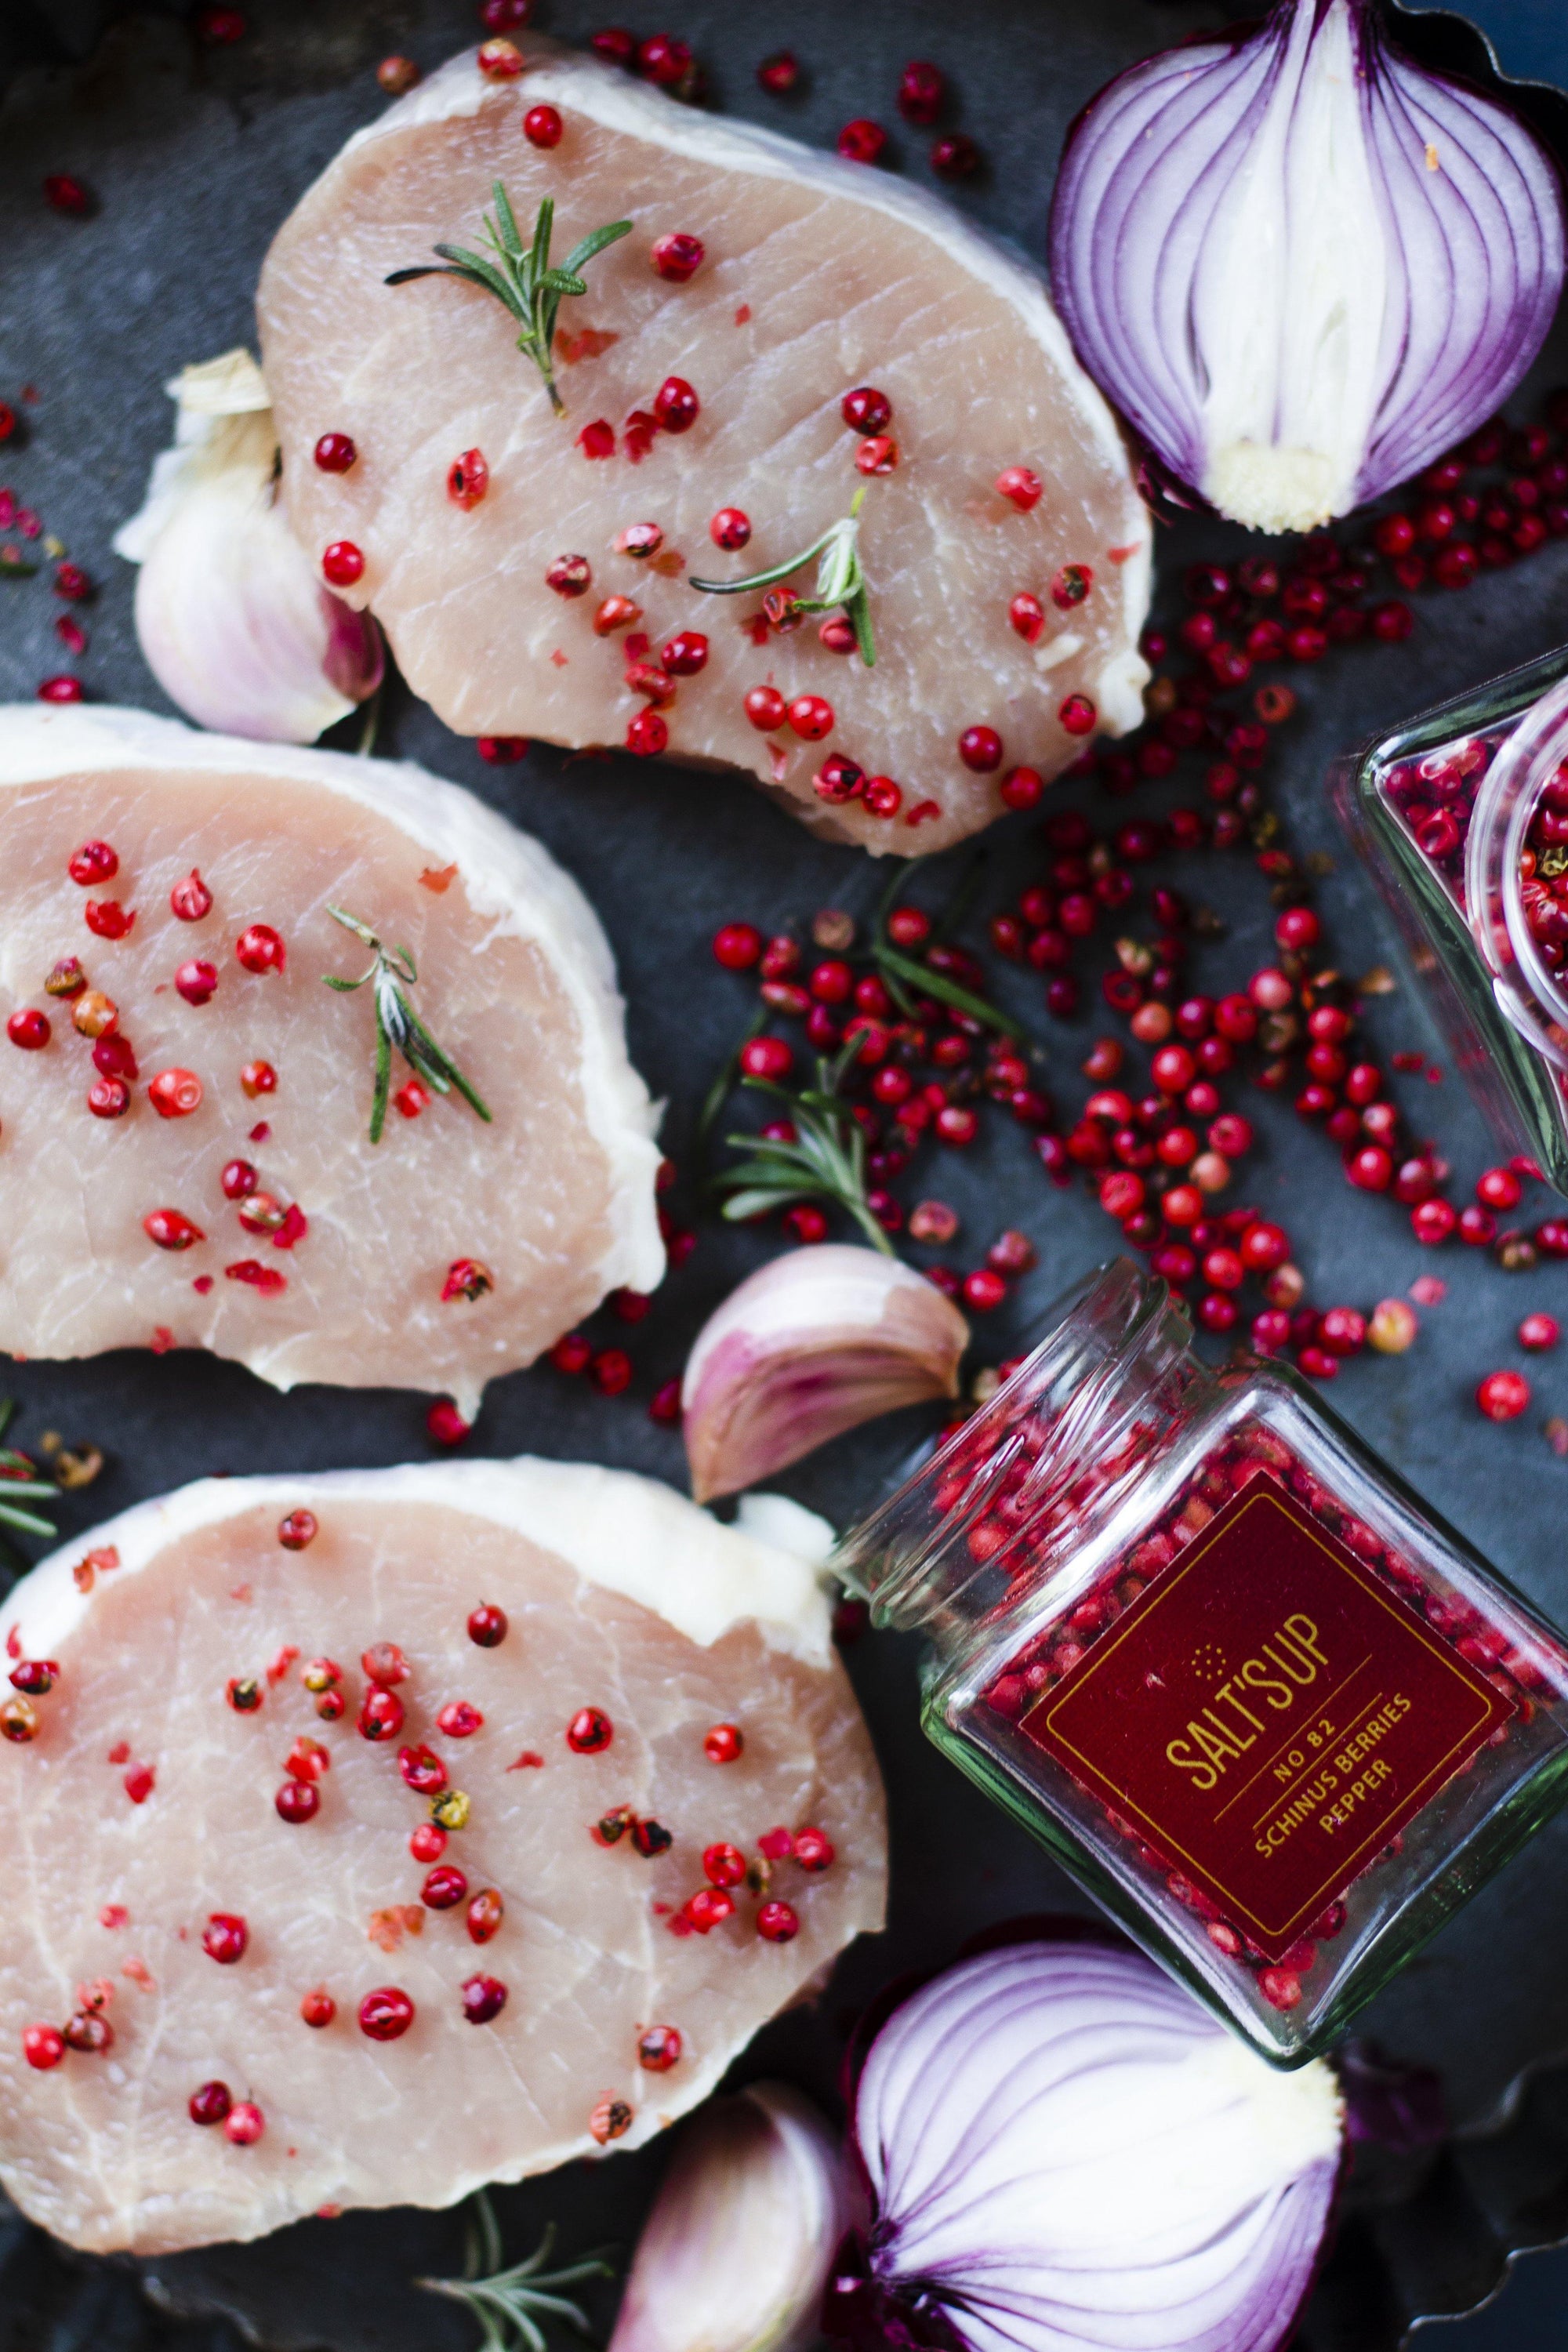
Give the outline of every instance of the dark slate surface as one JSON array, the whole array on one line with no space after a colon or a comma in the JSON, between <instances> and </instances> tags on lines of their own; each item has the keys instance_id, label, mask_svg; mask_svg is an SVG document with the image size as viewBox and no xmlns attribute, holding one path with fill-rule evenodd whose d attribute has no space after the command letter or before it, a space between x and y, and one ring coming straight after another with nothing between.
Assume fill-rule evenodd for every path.
<instances>
[{"instance_id":1,"label":"dark slate surface","mask_svg":"<svg viewBox=\"0 0 1568 2352\"><path fill-rule=\"evenodd\" d=\"M175 14L149 9L99 35L111 10L94 0L14 0L0 26L0 70L15 69L0 122L6 296L0 316L0 398L38 389L0 471L101 583L82 670L94 696L163 708L131 630L132 573L109 549L170 428L162 383L182 365L250 337L255 273L277 222L351 130L380 110L372 68L394 47L430 67L471 36L471 11L457 0L254 0L250 37L229 51L196 48ZM595 898L619 957L635 1059L668 1109L667 1146L681 1159L706 1081L750 1010L746 988L711 965L707 938L729 916L778 927L827 903L868 910L885 876L856 854L822 847L743 785L536 750L520 769L494 770L400 692L382 742L468 784L545 840ZM956 200L977 218L1037 249L1059 141L1074 111L1112 69L1183 32L1237 12L1183 0L987 0L957 18L936 0L869 0L851 16L823 0L776 12L676 0L668 21L695 43L714 102L824 144L850 113L885 115L902 60L930 54L953 75L952 121L983 142L990 168ZM1539 1434L1546 1412L1568 1410L1568 1360L1537 1366L1535 1410L1504 1431L1483 1425L1468 1402L1479 1374L1516 1359L1512 1327L1534 1305L1568 1316L1568 1272L1512 1277L1454 1247L1438 1263L1450 1289L1408 1356L1348 1366L1334 1402L1424 1493L1560 1621L1568 1622L1568 1567L1561 1535L1568 1475ZM110 1465L90 1494L63 1505L64 1532L201 1473L389 1463L426 1453L423 1402L408 1391L274 1393L237 1368L179 1353L15 1369L21 1443L48 1428L105 1446ZM832 2101L846 2019L895 1969L941 1962L963 1931L1023 1910L1082 1906L1045 1860L925 1746L916 1726L912 1646L877 1639L850 1654L893 1795L895 1879L889 1933L848 1955L818 2011L780 2021L745 2058L746 2072L784 2071ZM1384 918L1338 836L1321 787L1332 754L1438 698L1557 644L1568 615L1568 546L1462 596L1421 598L1415 638L1392 652L1352 648L1292 678L1301 698L1270 772L1293 847L1333 860L1319 898L1341 965L1357 973L1393 952ZM1521 2067L1568 2049L1568 1820L1545 1833L1376 2003L1365 2023L1386 2047L1444 2068L1455 2116L1474 2127L1497 2116ZM1355 2221L1313 2328L1322 2350L1390 2343L1412 2309L1464 2307L1492 2284L1502 2247L1568 2228L1563 2099L1547 2081L1506 2138L1508 2179L1470 2177L1463 2150L1389 2187L1407 2222ZM459 2349L470 2333L455 2309L410 2290L411 2276L456 2266L459 2233L451 2217L395 2215L306 2223L255 2250L219 2249L151 2266L163 2305L228 2311L271 2346ZM706 1314L767 1244L704 1223L700 1249L629 1341L639 1372L632 1395L611 1405L544 1369L493 1387L470 1449L599 1457L679 1480L680 1448L643 1410ZM1247 1194L1289 1226L1317 1299L1370 1304L1434 1267L1394 1207L1348 1194L1331 1148L1250 1095L1264 1137ZM982 1334L984 1357L1014 1353L1043 1305L1107 1248L1107 1224L1088 1199L1046 1187L1021 1133L994 1121L973 1156L946 1155L914 1180L960 1206L971 1262L1003 1223L1031 1233L1041 1265ZM30 2231L0 2244L0 2348L163 2341L127 2271L54 2257ZM521 2250L553 2218L567 2247L631 2235L661 2158L657 2151L561 2174L505 2197L510 2243ZM1272 908L1247 860L1208 858L1161 869L1226 918L1229 937L1198 952L1194 979L1218 991L1268 959ZM43 582L6 591L0 695L25 697L61 662ZM874 1433L843 1443L780 1483L841 1517L880 1475L889 1441ZM1403 1083L1407 1108L1468 1180L1492 1153L1456 1086ZM1517 0L1492 0L1485 15L1514 71L1568 70L1568 34ZM1047 1081L1071 1105L1096 1017L1050 1024L1030 982L1015 977L1011 999L1047 1040ZM1028 824L1015 819L986 836L983 909L1031 877L1037 855ZM1439 1051L1419 1003L1404 989L1372 1011L1378 1046ZM61 220L37 201L40 176L76 170L99 202L89 222ZM1164 577L1242 535L1191 521L1162 536ZM764 98L752 69L785 37L808 70L795 100ZM552 0L548 29L579 37L600 17L584 0ZM900 129L896 162L924 179L924 140ZM1157 808L1196 789L1182 775L1129 805ZM963 861L955 856L915 887L932 904ZM1452 21L1430 19L1417 37L1453 47ZM1568 375L1563 339L1540 383Z\"/></svg>"}]
</instances>

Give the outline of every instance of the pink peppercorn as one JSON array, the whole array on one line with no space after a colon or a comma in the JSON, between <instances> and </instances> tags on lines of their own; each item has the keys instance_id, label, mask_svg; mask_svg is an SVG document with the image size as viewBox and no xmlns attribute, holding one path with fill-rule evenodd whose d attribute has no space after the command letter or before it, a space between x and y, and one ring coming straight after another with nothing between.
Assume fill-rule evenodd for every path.
<instances>
[{"instance_id":1,"label":"pink peppercorn","mask_svg":"<svg viewBox=\"0 0 1568 2352\"><path fill-rule=\"evenodd\" d=\"M528 110L523 118L524 135L531 145L542 150L552 149L559 144L563 134L563 121L558 110L551 105L542 104Z\"/></svg>"},{"instance_id":2,"label":"pink peppercorn","mask_svg":"<svg viewBox=\"0 0 1568 2352\"><path fill-rule=\"evenodd\" d=\"M1517 1335L1520 1344L1530 1350L1537 1352L1552 1349L1557 1345L1560 1338L1560 1325L1555 1318L1544 1312L1536 1312L1526 1316L1519 1325Z\"/></svg>"},{"instance_id":3,"label":"pink peppercorn","mask_svg":"<svg viewBox=\"0 0 1568 2352\"><path fill-rule=\"evenodd\" d=\"M1530 1385L1522 1374L1512 1370L1502 1370L1485 1376L1476 1391L1476 1402L1484 1417L1499 1423L1515 1419L1528 1409L1531 1400Z\"/></svg>"},{"instance_id":4,"label":"pink peppercorn","mask_svg":"<svg viewBox=\"0 0 1568 2352\"><path fill-rule=\"evenodd\" d=\"M886 147L887 133L881 126L869 118L857 118L843 125L837 135L837 147L839 157L858 163L875 164Z\"/></svg>"}]
</instances>

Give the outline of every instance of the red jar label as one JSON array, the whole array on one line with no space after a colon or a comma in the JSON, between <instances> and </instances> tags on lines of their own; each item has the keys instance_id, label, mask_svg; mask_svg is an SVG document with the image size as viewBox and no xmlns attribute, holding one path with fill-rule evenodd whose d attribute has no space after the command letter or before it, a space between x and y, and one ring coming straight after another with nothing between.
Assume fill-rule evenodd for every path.
<instances>
[{"instance_id":1,"label":"red jar label","mask_svg":"<svg viewBox=\"0 0 1568 2352\"><path fill-rule=\"evenodd\" d=\"M1271 1959L1277 1959L1515 1710L1505 1697L1268 1476L1233 1499L1019 1726L1087 1790L1128 1821Z\"/></svg>"}]
</instances>

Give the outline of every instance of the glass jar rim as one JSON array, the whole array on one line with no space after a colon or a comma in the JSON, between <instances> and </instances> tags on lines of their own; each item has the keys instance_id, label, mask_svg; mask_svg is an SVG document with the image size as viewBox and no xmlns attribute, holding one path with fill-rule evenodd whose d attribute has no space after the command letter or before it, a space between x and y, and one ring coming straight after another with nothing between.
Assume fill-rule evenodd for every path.
<instances>
[{"instance_id":1,"label":"glass jar rim","mask_svg":"<svg viewBox=\"0 0 1568 2352\"><path fill-rule=\"evenodd\" d=\"M1568 761L1568 683L1566 677L1547 691L1499 750L1478 794L1466 848L1465 882L1468 925L1485 963L1500 1010L1531 1046L1561 1071L1568 1074L1568 984L1552 973L1539 951L1523 903L1521 863L1527 835L1546 788ZM1506 954L1500 954L1499 922L1508 942Z\"/></svg>"}]
</instances>

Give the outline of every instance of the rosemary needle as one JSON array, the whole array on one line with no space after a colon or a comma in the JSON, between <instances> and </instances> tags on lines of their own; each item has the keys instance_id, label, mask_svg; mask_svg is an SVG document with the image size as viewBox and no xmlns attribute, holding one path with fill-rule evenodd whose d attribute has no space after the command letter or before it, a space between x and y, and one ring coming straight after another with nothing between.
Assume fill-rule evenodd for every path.
<instances>
[{"instance_id":1,"label":"rosemary needle","mask_svg":"<svg viewBox=\"0 0 1568 2352\"><path fill-rule=\"evenodd\" d=\"M583 239L558 268L550 263L554 200L547 195L541 202L531 245L525 247L502 181L492 183L495 219L484 215L482 225L491 250L489 256L443 242L434 246L442 264L416 266L392 272L384 282L394 287L433 274L453 275L492 293L522 326L516 345L537 365L554 412L560 416L566 412L553 373L552 351L556 318L563 297L583 295L588 290L580 272L589 260L632 230L633 223L626 219L600 227Z\"/></svg>"},{"instance_id":2,"label":"rosemary needle","mask_svg":"<svg viewBox=\"0 0 1568 2352\"><path fill-rule=\"evenodd\" d=\"M370 1131L372 1144L381 1140L388 1104L393 1049L398 1050L417 1076L443 1096L455 1087L479 1116L489 1123L492 1115L470 1082L416 1014L404 991L417 982L417 971L411 952L405 945L389 950L370 927L337 907L329 905L328 913L373 951L374 962L357 980L324 974L324 984L341 993L353 992L367 983L373 984L376 1034L375 1082Z\"/></svg>"},{"instance_id":3,"label":"rosemary needle","mask_svg":"<svg viewBox=\"0 0 1568 2352\"><path fill-rule=\"evenodd\" d=\"M476 2210L468 2230L465 2275L459 2279L418 2279L418 2286L465 2304L481 2328L480 2352L547 2352L542 2323L553 2319L589 2340L589 2322L580 2306L559 2290L614 2274L601 2256L592 2255L553 2273L542 2268L553 2240L553 2228L548 2228L532 2255L503 2271L500 2233L489 2197L481 2189L474 2200Z\"/></svg>"}]
</instances>

